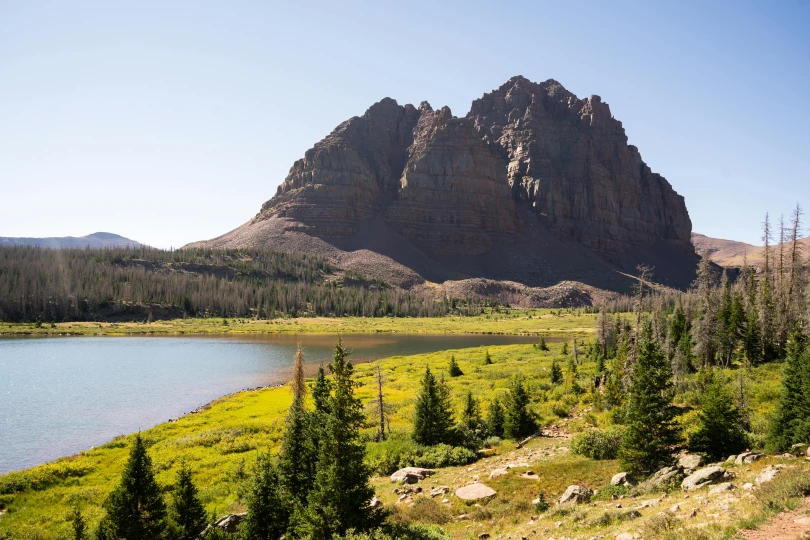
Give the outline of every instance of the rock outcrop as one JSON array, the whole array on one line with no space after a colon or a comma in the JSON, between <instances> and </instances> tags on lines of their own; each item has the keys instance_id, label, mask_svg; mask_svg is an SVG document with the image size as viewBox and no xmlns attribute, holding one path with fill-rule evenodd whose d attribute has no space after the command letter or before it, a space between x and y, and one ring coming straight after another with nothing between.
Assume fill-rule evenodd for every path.
<instances>
[{"instance_id":1,"label":"rock outcrop","mask_svg":"<svg viewBox=\"0 0 810 540\"><path fill-rule=\"evenodd\" d=\"M687 286L692 280L697 259L690 241L691 223L683 200L663 177L650 171L635 146L629 145L623 127L597 95L581 100L553 80L537 83L515 76L502 86L474 102L468 115L455 118L447 106L436 110L424 101L418 108L386 98L370 107L363 115L344 122L296 161L277 192L251 221L232 232L199 245L211 247L269 247L319 253L338 259L363 251L388 258L394 268L407 267L428 280L438 282L471 278L486 278L545 288L569 279L608 290L625 291L632 283L615 270L631 272L639 262L655 265L658 280L672 286Z\"/></svg>"}]
</instances>

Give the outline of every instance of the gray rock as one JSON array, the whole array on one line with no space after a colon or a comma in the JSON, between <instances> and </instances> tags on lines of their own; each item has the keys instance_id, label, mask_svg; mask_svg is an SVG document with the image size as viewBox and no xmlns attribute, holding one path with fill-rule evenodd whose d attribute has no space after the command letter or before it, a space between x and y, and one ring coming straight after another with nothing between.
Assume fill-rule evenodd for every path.
<instances>
[{"instance_id":1,"label":"gray rock","mask_svg":"<svg viewBox=\"0 0 810 540\"><path fill-rule=\"evenodd\" d=\"M435 469L430 469L415 467L406 467L397 471L390 476L392 482L400 482L412 484L417 482L435 473Z\"/></svg>"},{"instance_id":2,"label":"gray rock","mask_svg":"<svg viewBox=\"0 0 810 540\"><path fill-rule=\"evenodd\" d=\"M591 497L593 494L592 490L582 486L576 485L570 485L558 501L559 504L574 503L585 503L589 502Z\"/></svg>"},{"instance_id":3,"label":"gray rock","mask_svg":"<svg viewBox=\"0 0 810 540\"><path fill-rule=\"evenodd\" d=\"M723 482L712 487L707 495L713 496L732 491L736 489L736 486L729 482Z\"/></svg>"},{"instance_id":4,"label":"gray rock","mask_svg":"<svg viewBox=\"0 0 810 540\"><path fill-rule=\"evenodd\" d=\"M738 465L749 464L754 462L758 460L762 457L762 454L757 453L753 452L745 452L737 456L735 460L735 464Z\"/></svg>"},{"instance_id":5,"label":"gray rock","mask_svg":"<svg viewBox=\"0 0 810 540\"><path fill-rule=\"evenodd\" d=\"M681 481L685 476L683 470L676 466L661 468L655 475L641 484L640 487L645 491L653 491L661 489L671 484Z\"/></svg>"},{"instance_id":6,"label":"gray rock","mask_svg":"<svg viewBox=\"0 0 810 540\"><path fill-rule=\"evenodd\" d=\"M684 469L692 470L696 470L705 462L702 456L694 454L689 454L681 457L678 462L678 466Z\"/></svg>"},{"instance_id":7,"label":"gray rock","mask_svg":"<svg viewBox=\"0 0 810 540\"><path fill-rule=\"evenodd\" d=\"M764 468L756 478L754 482L758 485L767 483L771 481L779 474L782 467L772 465Z\"/></svg>"},{"instance_id":8,"label":"gray rock","mask_svg":"<svg viewBox=\"0 0 810 540\"><path fill-rule=\"evenodd\" d=\"M631 474L626 472L620 472L613 476L611 480L611 485L616 486L630 486L634 484L634 480Z\"/></svg>"},{"instance_id":9,"label":"gray rock","mask_svg":"<svg viewBox=\"0 0 810 540\"><path fill-rule=\"evenodd\" d=\"M241 513L237 514L229 514L220 518L212 525L208 525L204 531L199 536L203 539L214 528L220 529L230 534L232 534L236 532L238 526L247 514L245 513Z\"/></svg>"},{"instance_id":10,"label":"gray rock","mask_svg":"<svg viewBox=\"0 0 810 540\"><path fill-rule=\"evenodd\" d=\"M375 496L376 497L373 497L369 503L369 507L375 508L383 506L383 502Z\"/></svg>"},{"instance_id":11,"label":"gray rock","mask_svg":"<svg viewBox=\"0 0 810 540\"><path fill-rule=\"evenodd\" d=\"M481 483L475 483L463 487L456 490L455 495L463 500L475 500L484 499L496 495L497 492L491 488Z\"/></svg>"},{"instance_id":12,"label":"gray rock","mask_svg":"<svg viewBox=\"0 0 810 540\"><path fill-rule=\"evenodd\" d=\"M682 490L689 491L698 489L704 486L721 482L727 478L727 471L719 466L710 466L699 470L685 478L682 483Z\"/></svg>"}]
</instances>

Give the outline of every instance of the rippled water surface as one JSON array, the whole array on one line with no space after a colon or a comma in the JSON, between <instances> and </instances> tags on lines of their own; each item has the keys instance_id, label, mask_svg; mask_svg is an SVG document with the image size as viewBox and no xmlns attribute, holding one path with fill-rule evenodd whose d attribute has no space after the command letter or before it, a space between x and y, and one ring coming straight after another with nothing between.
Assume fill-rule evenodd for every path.
<instances>
[{"instance_id":1,"label":"rippled water surface","mask_svg":"<svg viewBox=\"0 0 810 540\"><path fill-rule=\"evenodd\" d=\"M329 359L337 336L310 335L285 335L190 337L85 337L63 338L0 338L0 473L26 468L106 442L115 436L147 428L185 413L218 397L241 389L283 382L288 379L296 345L299 341L304 345L306 359L311 369ZM467 335L348 335L343 340L353 351L352 360L356 362L390 356L478 346L531 342L537 338L517 336Z\"/></svg>"}]
</instances>

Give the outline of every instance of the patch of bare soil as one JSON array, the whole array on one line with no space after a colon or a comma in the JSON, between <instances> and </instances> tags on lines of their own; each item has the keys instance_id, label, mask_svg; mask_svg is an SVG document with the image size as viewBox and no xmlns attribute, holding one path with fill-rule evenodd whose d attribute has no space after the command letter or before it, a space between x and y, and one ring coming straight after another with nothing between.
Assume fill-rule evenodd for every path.
<instances>
[{"instance_id":1,"label":"patch of bare soil","mask_svg":"<svg viewBox=\"0 0 810 540\"><path fill-rule=\"evenodd\" d=\"M805 499L804 504L795 510L777 515L776 517L756 530L752 530L744 531L740 536L745 540L793 540L810 538L810 497Z\"/></svg>"}]
</instances>

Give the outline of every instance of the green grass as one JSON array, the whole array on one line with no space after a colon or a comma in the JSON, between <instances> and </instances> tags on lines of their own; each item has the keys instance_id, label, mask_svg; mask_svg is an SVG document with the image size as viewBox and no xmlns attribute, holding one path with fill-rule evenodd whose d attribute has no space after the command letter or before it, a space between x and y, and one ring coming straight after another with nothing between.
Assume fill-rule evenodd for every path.
<instances>
[{"instance_id":1,"label":"green grass","mask_svg":"<svg viewBox=\"0 0 810 540\"><path fill-rule=\"evenodd\" d=\"M582 390L574 395L566 370L567 383L555 386L550 383L550 368L553 358L564 365L560 343L552 343L547 353L528 345L491 346L391 358L356 366L356 379L362 384L357 393L367 406L368 426L365 431L370 441L374 432L376 366L380 365L392 431L406 434L410 430L418 384L427 365L434 373L444 374L458 412L468 389L486 407L491 400L506 393L511 377L522 375L532 398L533 411L542 423L563 423L568 431L576 432L592 426L603 427L609 424L609 413L591 410L593 363L585 362L579 366L577 381ZM158 482L169 489L183 460L190 466L207 510L216 515L245 509L239 492L259 451L278 449L291 396L288 388L271 388L224 397L202 411L142 432L156 467ZM15 538L66 538L69 531L65 516L72 505L80 504L92 525L102 516L101 503L116 484L129 451L132 435L115 439L108 444L25 471L0 476L0 508L7 511L0 519L0 537L13 531ZM453 497L450 506L421 501L416 509L397 505L391 521L405 524L417 520L440 523L456 538L467 538L474 532L507 533L525 528L529 518L537 513L529 502L542 490L552 503L569 484L577 483L602 489L620 466L615 460L596 461L566 452L562 447L571 441L538 438L527 446L541 460L530 465L542 480L538 482L518 478L520 467L511 474L488 482L499 494L481 508L468 505ZM583 528L604 531L626 526L608 496L593 509L554 510L567 515L544 516L548 535L579 535ZM768 364L751 370L745 392L751 407L754 430L763 434L779 388L781 364ZM326 319L267 323L285 328L297 324L313 329L338 324L368 332L370 325L397 324L400 332L410 324L425 330L443 320L446 328L471 329L463 319L449 318L437 320L396 320ZM489 323L513 332L540 321L544 331L554 328L584 328L589 315L546 315L542 318L513 317L504 321L489 319ZM472 475L467 466L442 469L430 483L455 483ZM396 498L386 476L373 480L378 496L390 507ZM688 385L677 399L687 409L699 391ZM660 520L636 524L666 534L670 523ZM453 354L465 375L451 379L447 372ZM515 451L515 442L506 441L495 449L496 456ZM231 322L228 329L266 324L261 321ZM553 525L557 519L566 521L562 530L556 532ZM759 519L760 505L750 512L752 522ZM490 366L483 363L487 348L494 362ZM695 411L686 412L681 422L688 424ZM494 327L478 321L478 331ZM793 500L779 492L774 498ZM470 467L486 475L477 464ZM373 455L376 443L368 442Z\"/></svg>"},{"instance_id":2,"label":"green grass","mask_svg":"<svg viewBox=\"0 0 810 540\"><path fill-rule=\"evenodd\" d=\"M82 322L46 323L41 324L0 322L0 335L40 335L44 336L87 335L143 335L283 333L472 333L586 336L592 334L596 315L573 310L527 309L502 309L474 317L451 316L431 318L365 318L359 317L337 318L305 318L262 320L244 319L200 318L180 319L147 323Z\"/></svg>"}]
</instances>

